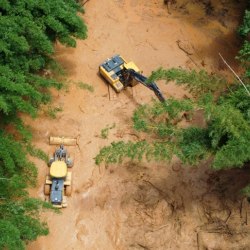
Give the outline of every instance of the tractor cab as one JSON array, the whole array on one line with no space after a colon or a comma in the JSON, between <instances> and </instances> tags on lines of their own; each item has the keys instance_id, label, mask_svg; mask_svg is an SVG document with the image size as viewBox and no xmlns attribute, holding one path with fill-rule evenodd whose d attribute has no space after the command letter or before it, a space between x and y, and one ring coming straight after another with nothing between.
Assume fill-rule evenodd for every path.
<instances>
[{"instance_id":1,"label":"tractor cab","mask_svg":"<svg viewBox=\"0 0 250 250\"><path fill-rule=\"evenodd\" d=\"M55 150L53 156L48 163L49 171L46 177L44 188L44 193L46 197L45 199L49 201L53 206L59 208L63 208L67 207L67 196L71 196L72 190L72 173L71 169L73 166L74 162L64 147L64 145L72 146L76 145L77 141L75 138L55 137L50 137L48 142L52 145L60 145L60 147Z\"/></svg>"},{"instance_id":2,"label":"tractor cab","mask_svg":"<svg viewBox=\"0 0 250 250\"><path fill-rule=\"evenodd\" d=\"M65 179L67 175L67 166L65 162L63 161L54 161L51 166L50 169L50 176L52 181L51 188L50 196L50 200L53 205L61 205L63 200L64 184Z\"/></svg>"}]
</instances>

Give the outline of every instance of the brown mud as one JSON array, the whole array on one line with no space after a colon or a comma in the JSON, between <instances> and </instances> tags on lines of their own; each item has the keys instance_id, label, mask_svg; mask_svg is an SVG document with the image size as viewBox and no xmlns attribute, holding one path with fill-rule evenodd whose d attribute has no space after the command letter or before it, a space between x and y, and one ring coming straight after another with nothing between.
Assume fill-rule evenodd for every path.
<instances>
[{"instance_id":1,"label":"brown mud","mask_svg":"<svg viewBox=\"0 0 250 250\"><path fill-rule=\"evenodd\" d=\"M78 41L76 50L56 45L56 59L67 69L69 81L72 83L67 90L53 92L54 98L53 106L61 107L63 111L58 113L56 119L51 119L42 114L34 121L26 117L26 121L34 130L34 144L47 152L52 152L54 147L48 145L48 137L52 135L78 137L79 146L67 148L75 157L75 165L73 169L73 194L68 200L68 208L62 210L60 215L50 212L43 215L50 228L50 234L46 237L42 237L28 246L28 250L53 250L62 249L66 250L133 249L226 249L250 249L248 216L250 212L249 206L245 200L241 198L239 191L249 180L250 170L240 169L223 172L212 171L207 162L197 169L184 166L176 160L169 164L144 163L126 163L122 165L96 167L93 159L101 148L113 141L122 140L138 140L133 132L131 118L133 112L139 104L147 103L155 96L147 89L138 85L132 90L129 89L117 95L109 88L98 74L98 65L113 54L120 54L129 60L133 60L143 71L145 75L150 75L151 71L159 68L181 67L192 69L202 69L226 74L226 70L218 55L219 51L234 68L238 67L235 59L240 43L235 34L243 7L236 1L230 1L233 7L226 8L229 1L171 1L167 6L160 0L108 0L104 1L90 0L85 5L86 13L83 17L89 28L88 40ZM43 188L47 167L43 162L35 160L39 168L38 188L31 190L31 195L44 199ZM186 94L184 90L170 84L158 83L166 97L172 96L180 98ZM79 88L78 82L91 84L95 88L93 93ZM107 140L101 137L101 130L114 124L114 128L110 129Z\"/></svg>"}]
</instances>

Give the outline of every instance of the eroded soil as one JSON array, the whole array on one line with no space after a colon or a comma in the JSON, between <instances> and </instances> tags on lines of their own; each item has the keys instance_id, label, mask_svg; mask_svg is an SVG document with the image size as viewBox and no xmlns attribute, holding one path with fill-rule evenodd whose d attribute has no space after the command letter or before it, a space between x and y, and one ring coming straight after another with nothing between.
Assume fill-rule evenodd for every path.
<instances>
[{"instance_id":1,"label":"eroded soil","mask_svg":"<svg viewBox=\"0 0 250 250\"><path fill-rule=\"evenodd\" d=\"M247 202L241 198L238 192L249 180L249 170L234 170L227 172L214 172L209 169L209 163L205 163L199 168L184 166L176 160L169 164L143 163L132 163L128 162L118 166L100 167L95 166L94 159L100 148L115 140L138 140L133 131L131 117L133 112L139 104L148 103L154 95L142 86L137 86L132 90L128 89L117 96L98 75L98 65L113 54L122 54L127 60L132 60L148 75L160 66L164 68L177 67L204 69L215 72L226 73L226 69L218 56L219 51L234 68L237 64L234 59L239 47L235 34L242 6L235 2L232 11L219 1L210 1L217 6L216 11L194 1L178 1L167 6L160 0L108 0L104 1L92 0L85 5L86 13L83 17L89 28L88 40L78 42L76 50L56 45L56 59L66 68L71 85L68 89L53 93L55 98L53 106L60 107L64 110L57 114L57 119L52 119L42 114L36 121L26 120L34 129L34 144L51 154L54 148L48 144L48 136L69 136L78 138L79 146L67 148L75 157L75 165L73 169L73 195L68 200L68 208L62 210L62 214L47 213L43 215L50 228L49 236L40 238L28 246L28 250L86 249L91 250L108 249L198 249L250 249L248 217L250 211ZM31 190L31 195L44 199L43 186L47 168L46 164L36 160L39 170L38 188ZM188 93L172 84L158 83L166 97L172 96L180 98ZM79 88L78 82L88 83L94 86L94 93ZM107 140L101 137L101 130L114 124L114 128L110 129Z\"/></svg>"}]
</instances>

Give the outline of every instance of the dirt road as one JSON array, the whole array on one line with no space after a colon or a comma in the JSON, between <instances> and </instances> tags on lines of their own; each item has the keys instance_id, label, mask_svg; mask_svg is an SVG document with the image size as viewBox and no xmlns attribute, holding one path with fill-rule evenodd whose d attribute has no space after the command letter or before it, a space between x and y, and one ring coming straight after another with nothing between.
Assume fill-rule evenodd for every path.
<instances>
[{"instance_id":1,"label":"dirt road","mask_svg":"<svg viewBox=\"0 0 250 250\"><path fill-rule=\"evenodd\" d=\"M203 11L201 6L197 7L197 16L191 14L195 7L187 5L183 8L179 5L169 5L169 9L159 0L105 0L107 1L91 0L85 5L86 13L83 17L89 28L88 40L78 42L76 49L66 48L56 45L56 57L66 69L71 83L69 89L54 93L55 100L53 104L63 109L54 120L42 115L34 121L27 118L27 123L31 125L34 131L34 144L48 152L54 151L48 144L48 137L52 135L60 135L78 137L80 146L67 148L75 157L75 165L73 169L73 196L67 200L69 205L60 215L52 213L43 214L50 227L50 235L39 239L28 246L29 250L73 250L152 249L196 249L199 243L201 249L211 249L224 240L228 242L225 248L215 249L248 249L246 248L230 248L232 245L227 237L230 223L235 225L236 231L244 236L237 236L238 246L246 247L248 243L243 233L249 228L244 225L246 209L239 198L233 194L248 181L245 174L239 170L230 175L222 173L217 176L207 166L197 169L186 168L176 161L170 164L143 163L139 164L126 163L122 166L96 167L93 160L100 148L115 140L137 140L131 133L132 129L131 115L138 105L149 102L154 95L148 89L137 85L133 91L127 90L118 96L112 92L98 74L98 65L105 59L115 54L120 54L129 60L133 60L143 71L145 75L150 75L151 71L159 68L180 67L211 70L216 71L224 69L217 55L220 51L233 67L238 44L233 36L239 13L236 6L233 13L228 12L226 20L222 20L223 14L218 14L218 18L198 14ZM43 187L47 166L42 162L36 160L39 170L38 188L31 191L32 195L43 198ZM186 93L172 84L166 85L161 81L159 85L166 97L173 96L180 98ZM101 139L101 130L112 124L116 126L110 130L107 139ZM95 88L93 93L78 87L79 82L91 84ZM230 189L222 190L222 184L228 185ZM210 240L208 246L207 236L209 232ZM241 183L236 182L241 176ZM215 233L221 228L220 234Z\"/></svg>"}]
</instances>

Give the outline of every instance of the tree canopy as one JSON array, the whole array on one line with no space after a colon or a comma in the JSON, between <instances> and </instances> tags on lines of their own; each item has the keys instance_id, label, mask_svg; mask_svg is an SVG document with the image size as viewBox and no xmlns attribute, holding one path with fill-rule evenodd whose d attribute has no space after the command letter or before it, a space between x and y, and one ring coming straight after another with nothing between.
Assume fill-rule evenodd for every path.
<instances>
[{"instance_id":1,"label":"tree canopy","mask_svg":"<svg viewBox=\"0 0 250 250\"><path fill-rule=\"evenodd\" d=\"M79 13L84 11L77 0L2 0L0 4L0 152L0 249L25 249L25 243L34 240L40 235L48 234L47 225L39 220L39 210L46 208L51 208L48 204L28 196L27 187L36 184L37 170L34 164L28 159L28 155L36 156L44 160L47 158L45 154L31 145L31 133L23 124L20 114L25 113L33 117L36 116L40 104L46 104L51 99L49 89L51 87L61 88L62 84L54 79L43 77L43 69L52 67L55 63L52 58L54 51L54 43L58 42L66 46L76 47L76 39L86 39L87 29Z\"/></svg>"},{"instance_id":2,"label":"tree canopy","mask_svg":"<svg viewBox=\"0 0 250 250\"><path fill-rule=\"evenodd\" d=\"M214 155L213 167L217 169L222 169L236 167L242 167L244 163L250 160L250 103L248 94L242 86L238 85L233 85L229 90L225 90L226 82L223 78L210 75L203 71L199 72L191 71L191 72L181 69L171 69L167 70L159 69L150 76L150 81L162 79L169 81L175 80L177 84L185 85L196 98L178 100L173 98L168 100L164 103L154 102L150 104L140 106L134 113L133 120L135 130L150 134L147 141L135 142L115 142L108 146L102 149L96 159L97 164L103 162L110 163L121 162L124 157L142 160L144 155L147 160L170 161L175 154L185 163L190 164L196 164L209 156ZM197 112L201 113L206 125L200 126L192 124L192 118ZM219 97L216 97L220 91Z\"/></svg>"}]
</instances>

